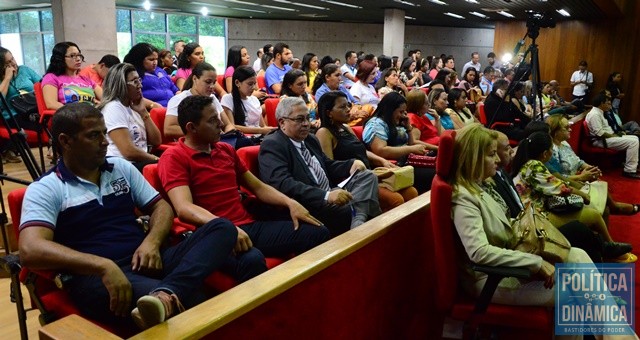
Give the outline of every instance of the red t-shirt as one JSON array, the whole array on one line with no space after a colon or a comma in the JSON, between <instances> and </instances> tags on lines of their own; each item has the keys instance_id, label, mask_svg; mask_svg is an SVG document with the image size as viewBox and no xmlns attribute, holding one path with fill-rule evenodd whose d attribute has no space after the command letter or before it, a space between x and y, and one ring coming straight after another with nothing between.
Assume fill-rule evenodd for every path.
<instances>
[{"instance_id":1,"label":"red t-shirt","mask_svg":"<svg viewBox=\"0 0 640 340\"><path fill-rule=\"evenodd\" d=\"M253 218L243 206L238 190L238 179L248 170L246 166L238 157L233 147L226 143L216 143L209 154L192 149L184 144L184 137L182 137L177 145L164 152L158 163L158 173L165 191L169 192L172 188L187 185L191 192L193 203L209 211L215 215L229 219L237 226L254 222Z\"/></svg>"},{"instance_id":2,"label":"red t-shirt","mask_svg":"<svg viewBox=\"0 0 640 340\"><path fill-rule=\"evenodd\" d=\"M413 113L409 113L408 115L410 123L413 127L418 129L421 133L420 138L421 141L434 145L438 145L440 138L438 134L437 128L433 125L429 119L426 114L421 117Z\"/></svg>"}]
</instances>

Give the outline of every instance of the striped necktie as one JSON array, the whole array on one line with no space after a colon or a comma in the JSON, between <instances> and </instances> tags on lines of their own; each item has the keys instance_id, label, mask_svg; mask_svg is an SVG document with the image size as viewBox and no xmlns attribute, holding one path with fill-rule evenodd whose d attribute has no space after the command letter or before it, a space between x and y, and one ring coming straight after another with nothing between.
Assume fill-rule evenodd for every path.
<instances>
[{"instance_id":1,"label":"striped necktie","mask_svg":"<svg viewBox=\"0 0 640 340\"><path fill-rule=\"evenodd\" d=\"M327 177L318 160L314 160L311 154L302 142L300 149L304 160L314 173L318 183L319 187L324 190L329 191L330 189L329 181Z\"/></svg>"}]
</instances>

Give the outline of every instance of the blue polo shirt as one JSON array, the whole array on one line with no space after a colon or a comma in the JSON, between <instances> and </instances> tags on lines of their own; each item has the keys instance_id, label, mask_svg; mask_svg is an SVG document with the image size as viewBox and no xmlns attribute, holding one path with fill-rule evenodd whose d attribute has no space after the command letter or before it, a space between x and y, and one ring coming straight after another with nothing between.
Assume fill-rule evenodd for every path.
<instances>
[{"instance_id":1,"label":"blue polo shirt","mask_svg":"<svg viewBox=\"0 0 640 340\"><path fill-rule=\"evenodd\" d=\"M116 261L131 257L146 235L136 222L135 207L145 210L159 200L160 196L131 163L121 158L111 157L106 159L102 167L99 187L92 183L76 176L67 169L62 161L27 188L23 203L20 230L33 226L48 227L54 231L54 241L77 251L96 255Z\"/></svg>"},{"instance_id":2,"label":"blue polo shirt","mask_svg":"<svg viewBox=\"0 0 640 340\"><path fill-rule=\"evenodd\" d=\"M288 64L284 65L283 69L278 68L274 63L267 68L265 72L265 80L267 87L267 92L270 94L275 94L271 87L272 85L277 84L282 84L284 76L288 71L292 69Z\"/></svg>"}]
</instances>

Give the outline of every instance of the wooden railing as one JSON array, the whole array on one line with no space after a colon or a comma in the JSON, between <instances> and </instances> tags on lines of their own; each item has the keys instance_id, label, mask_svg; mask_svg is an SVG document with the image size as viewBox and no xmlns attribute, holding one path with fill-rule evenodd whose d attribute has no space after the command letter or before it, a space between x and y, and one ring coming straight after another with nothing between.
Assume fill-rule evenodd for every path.
<instances>
[{"instance_id":1,"label":"wooden railing","mask_svg":"<svg viewBox=\"0 0 640 340\"><path fill-rule=\"evenodd\" d=\"M431 223L429 214L430 192L418 197L358 227L302 254L267 272L133 337L137 339L259 338L311 338L315 339L338 338L439 338L441 318L434 315L433 284L430 279L433 273L430 237L426 227ZM81 334L84 339L114 336L78 316L70 316L45 326L39 331L42 339L67 339L75 330L87 328L92 330Z\"/></svg>"}]
</instances>

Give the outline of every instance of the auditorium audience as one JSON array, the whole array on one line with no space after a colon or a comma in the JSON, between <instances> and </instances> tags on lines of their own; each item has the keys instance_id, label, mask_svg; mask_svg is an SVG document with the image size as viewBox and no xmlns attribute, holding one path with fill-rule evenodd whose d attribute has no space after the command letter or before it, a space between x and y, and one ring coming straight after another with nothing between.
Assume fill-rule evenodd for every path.
<instances>
[{"instance_id":1,"label":"auditorium audience","mask_svg":"<svg viewBox=\"0 0 640 340\"><path fill-rule=\"evenodd\" d=\"M397 168L397 165L367 150L365 144L357 138L351 127L349 127L348 123L350 119L348 102L345 95L341 92L337 91L331 91L324 95L318 106L319 114L322 121L322 127L316 132L316 136L324 153L329 159L342 160L347 160L355 158L363 162L368 169L375 167ZM418 196L417 190L412 186L395 192L383 187L379 187L378 191L380 207L383 212L398 206L407 201Z\"/></svg>"},{"instance_id":2,"label":"auditorium audience","mask_svg":"<svg viewBox=\"0 0 640 340\"><path fill-rule=\"evenodd\" d=\"M223 131L228 132L235 129L234 125L230 121L226 114L222 114L224 111L220 103L215 96L214 92L217 82L217 74L215 68L206 62L203 62L196 65L184 85L183 91L169 100L167 107L163 131L164 136L170 138L177 138L183 136L183 133L179 126L177 117L178 115L177 109L181 101L185 98L192 95L213 96L213 105L218 113L223 124Z\"/></svg>"},{"instance_id":3,"label":"auditorium audience","mask_svg":"<svg viewBox=\"0 0 640 340\"><path fill-rule=\"evenodd\" d=\"M185 137L180 138L178 145L164 152L158 165L158 172L162 185L181 220L197 227L219 220L235 227L238 237L234 248L236 267L245 268L254 276L266 271L265 257L288 257L293 254L300 254L329 239L329 231L299 203L289 198L261 181L253 174L247 168L230 145L220 142L221 122L209 96L196 96L186 97L178 106L178 120ZM285 214L268 221L253 215L246 209L238 192L240 185L256 196L259 202L285 208ZM234 76L245 68L256 74L249 65L235 68Z\"/></svg>"},{"instance_id":4,"label":"auditorium audience","mask_svg":"<svg viewBox=\"0 0 640 340\"><path fill-rule=\"evenodd\" d=\"M94 81L98 85L102 87L103 82L110 67L116 64L120 63L120 59L116 56L111 54L107 54L102 57L98 62L99 63L89 65L80 70L79 75L87 77Z\"/></svg>"},{"instance_id":5,"label":"auditorium audience","mask_svg":"<svg viewBox=\"0 0 640 340\"><path fill-rule=\"evenodd\" d=\"M168 102L179 90L168 75L162 68L158 67L158 52L156 48L147 43L140 43L133 46L124 58L124 62L131 64L135 67L142 82L142 91L143 97L147 100L152 101L148 106L151 110L155 107L166 107Z\"/></svg>"},{"instance_id":6,"label":"auditorium audience","mask_svg":"<svg viewBox=\"0 0 640 340\"><path fill-rule=\"evenodd\" d=\"M28 268L73 274L72 279L65 283L65 291L83 316L116 327L132 328L136 324L142 329L150 328L205 300L205 296L201 290L205 278L215 271L223 268L236 241L237 233L231 223L218 219L204 225L180 243L165 248L174 216L171 208L130 163L117 157L105 158L107 143L104 132L106 128L101 112L88 104L73 103L60 108L52 118L53 141L62 158L50 172L29 186L25 194L20 229L20 261ZM150 215L149 230L146 234L137 222L136 210ZM129 75L138 76L131 65ZM105 87L109 90L109 74L105 80ZM121 72L110 70L111 75Z\"/></svg>"},{"instance_id":7,"label":"auditorium audience","mask_svg":"<svg viewBox=\"0 0 640 340\"><path fill-rule=\"evenodd\" d=\"M525 281L510 277L501 280L492 298L492 302L513 305L530 305L553 306L555 293L553 289L555 270L554 265L537 255L509 249L514 246L515 234L508 216L505 201L489 186L485 185L485 180L495 175L500 160L497 154L497 133L478 124L472 124L459 130L455 140L451 184L453 188L452 213L454 224L462 244L460 250L464 250L461 255L465 264L459 271L461 276L460 281L463 289L474 296L479 296L487 280L487 275L470 269L472 263L491 266L525 267L543 281ZM580 248L570 248L568 262L577 263L591 263L589 256Z\"/></svg>"},{"instance_id":8,"label":"auditorium audience","mask_svg":"<svg viewBox=\"0 0 640 340\"><path fill-rule=\"evenodd\" d=\"M158 157L148 152L149 146L161 144L161 133L151 118L145 106L141 81L137 71L133 65L126 63L116 64L111 68L104 82L105 88L103 100L97 108L101 110L104 117L107 130L107 140L109 144L107 150L107 156L114 156L121 157L131 162L140 170L148 164L157 162Z\"/></svg>"},{"instance_id":9,"label":"auditorium audience","mask_svg":"<svg viewBox=\"0 0 640 340\"><path fill-rule=\"evenodd\" d=\"M98 103L102 98L102 88L89 78L77 74L81 68L84 58L78 46L72 42L60 42L54 46L50 59L50 63L42 80L43 98L48 109L56 110L66 104L74 102L84 102L92 105Z\"/></svg>"},{"instance_id":10,"label":"auditorium audience","mask_svg":"<svg viewBox=\"0 0 640 340\"><path fill-rule=\"evenodd\" d=\"M289 197L299 202L328 227L333 236L358 226L380 213L376 176L366 168L362 161L352 159L344 161L331 160L325 156L316 137L309 133L310 119L307 107L302 99L294 97L282 98L275 112L280 128L266 136L260 147L259 162L261 179ZM349 181L341 188L335 185L351 176Z\"/></svg>"},{"instance_id":11,"label":"auditorium audience","mask_svg":"<svg viewBox=\"0 0 640 340\"><path fill-rule=\"evenodd\" d=\"M514 140L519 141L526 137L524 129L531 119L525 114L510 110L510 102L506 101L510 98L507 94L508 84L506 80L502 79L497 79L491 92L485 100L485 110L488 126L491 126L495 123L507 123L496 126L495 129L504 133L508 136L510 140Z\"/></svg>"},{"instance_id":12,"label":"auditorium audience","mask_svg":"<svg viewBox=\"0 0 640 340\"><path fill-rule=\"evenodd\" d=\"M402 95L393 92L384 96L377 108L372 118L366 122L363 132L363 141L373 153L383 158L397 161L401 164L405 164L410 154L425 155L428 150L426 145L415 140L412 133L413 127L408 121L406 100ZM415 167L414 172L414 185L420 194L429 190L434 173L433 169L425 168Z\"/></svg>"},{"instance_id":13,"label":"auditorium audience","mask_svg":"<svg viewBox=\"0 0 640 340\"><path fill-rule=\"evenodd\" d=\"M277 127L267 127L263 116L263 110L261 105L259 99L252 94L257 87L257 80L255 72L249 65L242 65L235 68L232 78L232 91L222 97L221 103L228 120L235 126L237 130L246 134L267 134Z\"/></svg>"},{"instance_id":14,"label":"auditorium audience","mask_svg":"<svg viewBox=\"0 0 640 340\"><path fill-rule=\"evenodd\" d=\"M570 181L573 186L581 186L587 183L599 180L602 175L601 170L596 166L590 165L578 157L571 147L568 142L572 128L567 118L562 115L552 115L547 118L547 122L553 142L553 152L550 160L544 164L555 177L562 177ZM635 214L639 212L639 206L635 204L616 202L608 192L607 197L607 206L612 214Z\"/></svg>"},{"instance_id":15,"label":"auditorium audience","mask_svg":"<svg viewBox=\"0 0 640 340\"><path fill-rule=\"evenodd\" d=\"M590 202L590 196L581 190L573 187L553 175L545 165L551 159L553 152L553 144L551 136L546 132L539 131L533 133L522 141L519 145L512 166L512 174L515 185L524 205L531 203L538 210L547 212L547 217L552 224L558 227L574 220L578 220L588 226L592 231L596 232L607 242L607 246L617 250L612 252L614 258L625 254L631 251L631 244L614 242L600 213L591 207L586 205ZM547 201L554 196L567 196L576 195L581 197L585 205L581 208L569 209L563 212L550 212L547 207Z\"/></svg>"}]
</instances>

